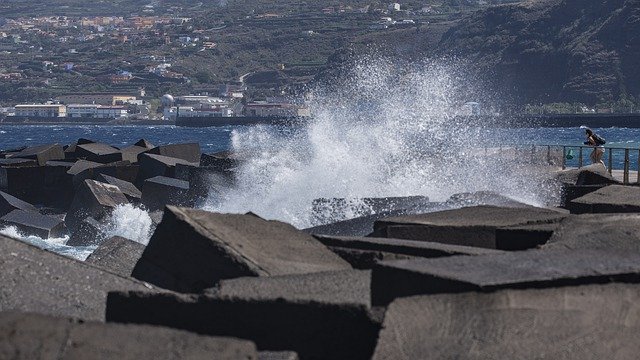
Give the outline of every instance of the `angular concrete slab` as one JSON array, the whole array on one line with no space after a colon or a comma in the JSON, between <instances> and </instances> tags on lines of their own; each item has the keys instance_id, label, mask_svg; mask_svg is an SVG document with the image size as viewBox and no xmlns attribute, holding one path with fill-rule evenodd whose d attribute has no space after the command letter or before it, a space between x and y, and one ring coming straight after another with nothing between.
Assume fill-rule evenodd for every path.
<instances>
[{"instance_id":1,"label":"angular concrete slab","mask_svg":"<svg viewBox=\"0 0 640 360\"><path fill-rule=\"evenodd\" d=\"M472 192L458 193L451 196L445 203L449 207L463 207L482 206L482 205L514 208L526 208L531 206L518 201L498 193L490 191L479 191L477 192Z\"/></svg>"},{"instance_id":2,"label":"angular concrete slab","mask_svg":"<svg viewBox=\"0 0 640 360\"><path fill-rule=\"evenodd\" d=\"M11 158L6 159L2 158L1 160L0 158L0 166L11 166L15 167L28 166L38 166L38 164L37 160L33 159Z\"/></svg>"},{"instance_id":3,"label":"angular concrete slab","mask_svg":"<svg viewBox=\"0 0 640 360\"><path fill-rule=\"evenodd\" d=\"M166 326L214 336L230 336L254 341L258 349L265 351L296 351L302 359L369 359L372 355L380 325L372 316L368 309L362 305L324 303L315 301L257 300L238 298L219 298L201 295L153 294L138 292L115 292L109 294L106 319L110 322L121 322L147 324Z\"/></svg>"},{"instance_id":4,"label":"angular concrete slab","mask_svg":"<svg viewBox=\"0 0 640 360\"><path fill-rule=\"evenodd\" d=\"M620 184L620 182L612 177L604 167L600 164L592 164L578 169L571 169L559 171L555 174L555 178L560 182L569 184L582 186L591 185L599 185Z\"/></svg>"},{"instance_id":5,"label":"angular concrete slab","mask_svg":"<svg viewBox=\"0 0 640 360\"><path fill-rule=\"evenodd\" d=\"M540 224L557 222L568 215L553 210L531 207L519 208L487 206L477 206L417 215L404 216L384 219L376 221L375 226L374 236L437 242L459 245L492 248L496 248L496 229L510 226Z\"/></svg>"},{"instance_id":6,"label":"angular concrete slab","mask_svg":"<svg viewBox=\"0 0 640 360\"><path fill-rule=\"evenodd\" d=\"M640 187L634 186L609 185L571 201L568 207L571 212L580 214L585 213L619 213L640 212Z\"/></svg>"},{"instance_id":7,"label":"angular concrete slab","mask_svg":"<svg viewBox=\"0 0 640 360\"><path fill-rule=\"evenodd\" d=\"M2 267L0 274L0 309L36 312L53 315L77 317L87 320L104 321L107 292L111 290L149 290L149 286L135 280L121 277L76 260L43 250L11 238L0 236L0 263Z\"/></svg>"},{"instance_id":8,"label":"angular concrete slab","mask_svg":"<svg viewBox=\"0 0 640 360\"><path fill-rule=\"evenodd\" d=\"M601 184L599 185L581 185L563 184L561 190L561 198L560 205L565 208L569 208L571 201L581 197L598 190L608 185Z\"/></svg>"},{"instance_id":9,"label":"angular concrete slab","mask_svg":"<svg viewBox=\"0 0 640 360\"><path fill-rule=\"evenodd\" d=\"M182 159L147 153L141 153L138 157L138 161L140 168L140 170L136 184L141 184L145 180L152 177L159 176L175 177L175 168L176 164L181 164L195 166L199 165L196 163L192 163Z\"/></svg>"},{"instance_id":10,"label":"angular concrete slab","mask_svg":"<svg viewBox=\"0 0 640 360\"><path fill-rule=\"evenodd\" d=\"M119 179L115 177L104 174L101 174L97 176L96 180L105 183L112 185L117 186L120 190L127 198L131 202L140 202L141 197L142 193L133 183L123 180Z\"/></svg>"},{"instance_id":11,"label":"angular concrete slab","mask_svg":"<svg viewBox=\"0 0 640 360\"><path fill-rule=\"evenodd\" d=\"M259 352L258 355L258 360L299 360L297 353L291 351L287 351L273 352L265 351L263 352Z\"/></svg>"},{"instance_id":12,"label":"angular concrete slab","mask_svg":"<svg viewBox=\"0 0 640 360\"><path fill-rule=\"evenodd\" d=\"M47 161L54 160L61 160L65 158L63 147L59 144L46 144L26 148L19 152L11 154L11 157L14 158L33 159L37 161L38 165L43 166L45 165Z\"/></svg>"},{"instance_id":13,"label":"angular concrete slab","mask_svg":"<svg viewBox=\"0 0 640 360\"><path fill-rule=\"evenodd\" d=\"M111 359L115 360L128 359L196 359L253 360L258 359L255 346L252 342L238 339L203 336L185 331L155 326L138 325L109 324L94 322L85 322L69 318L54 317L30 313L0 312L0 358L7 359Z\"/></svg>"},{"instance_id":14,"label":"angular concrete slab","mask_svg":"<svg viewBox=\"0 0 640 360\"><path fill-rule=\"evenodd\" d=\"M201 154L200 147L199 143L182 143L180 144L171 144L167 145L157 146L148 150L148 154L153 154L160 155L173 158L177 158L183 160L187 162L192 163L199 165Z\"/></svg>"},{"instance_id":15,"label":"angular concrete slab","mask_svg":"<svg viewBox=\"0 0 640 360\"><path fill-rule=\"evenodd\" d=\"M75 231L82 220L88 217L92 217L99 221L110 213L116 206L129 203L127 199L117 186L112 185L92 180L85 180L77 189L72 203L70 207L65 221L71 232Z\"/></svg>"},{"instance_id":16,"label":"angular concrete slab","mask_svg":"<svg viewBox=\"0 0 640 360\"><path fill-rule=\"evenodd\" d=\"M75 153L78 158L83 158L89 161L97 162L105 164L119 161L123 160L121 151L109 145L101 143L91 143L78 145L76 147Z\"/></svg>"},{"instance_id":17,"label":"angular concrete slab","mask_svg":"<svg viewBox=\"0 0 640 360\"><path fill-rule=\"evenodd\" d=\"M0 217L5 215L14 210L19 210L37 212L37 210L34 206L11 195L4 192L0 191Z\"/></svg>"},{"instance_id":18,"label":"angular concrete slab","mask_svg":"<svg viewBox=\"0 0 640 360\"><path fill-rule=\"evenodd\" d=\"M85 262L125 277L130 277L135 265L142 255L145 246L139 243L117 236L115 236L103 241L87 258Z\"/></svg>"},{"instance_id":19,"label":"angular concrete slab","mask_svg":"<svg viewBox=\"0 0 640 360\"><path fill-rule=\"evenodd\" d=\"M628 253L593 250L532 250L520 252L506 252L501 254L477 256L457 256L433 259L421 259L380 262L372 271L372 305L386 305L396 298L414 295L476 291L492 291L503 288L536 288L607 282L612 281L640 281L640 253Z\"/></svg>"},{"instance_id":20,"label":"angular concrete slab","mask_svg":"<svg viewBox=\"0 0 640 360\"><path fill-rule=\"evenodd\" d=\"M409 209L429 204L429 198L422 196L409 196L405 197L358 198L349 199L347 198L324 198L314 199L312 203L312 223L317 224L326 224L334 222L337 220L346 220L352 213L357 213L363 216L378 213L405 209Z\"/></svg>"},{"instance_id":21,"label":"angular concrete slab","mask_svg":"<svg viewBox=\"0 0 640 360\"><path fill-rule=\"evenodd\" d=\"M600 214L596 215L588 214L584 214L567 218L560 222L557 229L549 240L541 249L585 249L616 250L628 252L640 252L640 214Z\"/></svg>"},{"instance_id":22,"label":"angular concrete slab","mask_svg":"<svg viewBox=\"0 0 640 360\"><path fill-rule=\"evenodd\" d=\"M291 225L277 221L268 221L253 215L221 214L192 209L167 206L162 221L157 227L133 273L134 277L153 283L165 288L185 292L197 292L214 285L218 280L246 276L268 276L350 269L350 265L311 236L296 229Z\"/></svg>"},{"instance_id":23,"label":"angular concrete slab","mask_svg":"<svg viewBox=\"0 0 640 360\"><path fill-rule=\"evenodd\" d=\"M541 246L547 242L559 227L560 222L553 223L549 223L525 225L518 225L500 228L496 229L496 248L501 250L516 251L531 249Z\"/></svg>"},{"instance_id":24,"label":"angular concrete slab","mask_svg":"<svg viewBox=\"0 0 640 360\"><path fill-rule=\"evenodd\" d=\"M182 206L190 207L194 205L194 201L190 197L190 189L189 182L182 180L161 176L157 176L145 180L141 189L142 191L141 201L150 211L161 210L167 205Z\"/></svg>"},{"instance_id":25,"label":"angular concrete slab","mask_svg":"<svg viewBox=\"0 0 640 360\"><path fill-rule=\"evenodd\" d=\"M138 155L148 150L148 148L137 146L133 145L135 146L129 146L122 149L120 151L122 154L122 160L128 161L132 163L137 163L138 161Z\"/></svg>"},{"instance_id":26,"label":"angular concrete slab","mask_svg":"<svg viewBox=\"0 0 640 360\"><path fill-rule=\"evenodd\" d=\"M55 217L43 215L33 211L14 210L0 218L0 224L7 226L14 226L22 233L26 235L34 235L44 239L51 238L60 238L67 234L66 233L65 222Z\"/></svg>"},{"instance_id":27,"label":"angular concrete slab","mask_svg":"<svg viewBox=\"0 0 640 360\"><path fill-rule=\"evenodd\" d=\"M37 204L42 201L43 196L42 189L44 186L44 171L45 167L0 167L0 190L18 198L33 204Z\"/></svg>"},{"instance_id":28,"label":"angular concrete slab","mask_svg":"<svg viewBox=\"0 0 640 360\"><path fill-rule=\"evenodd\" d=\"M398 239L367 237L348 237L317 235L313 236L326 246L351 264L354 268L363 269L371 269L378 261L407 259L418 257L430 258L457 255L480 255L501 253L501 251L483 248L444 244L432 242Z\"/></svg>"},{"instance_id":29,"label":"angular concrete slab","mask_svg":"<svg viewBox=\"0 0 640 360\"><path fill-rule=\"evenodd\" d=\"M74 230L71 234L65 245L70 246L95 246L100 244L104 239L104 232L107 228L108 224L103 221L99 221L90 216L83 219L77 224L75 226Z\"/></svg>"},{"instance_id":30,"label":"angular concrete slab","mask_svg":"<svg viewBox=\"0 0 640 360\"><path fill-rule=\"evenodd\" d=\"M454 357L462 359L557 359L561 360L580 359L634 359L640 351L640 344L637 340L640 332L640 304L637 300L640 295L640 284L600 284L543 289L502 290L486 294L472 293L419 296L397 299L389 305L373 358L377 360L450 359Z\"/></svg>"},{"instance_id":31,"label":"angular concrete slab","mask_svg":"<svg viewBox=\"0 0 640 360\"><path fill-rule=\"evenodd\" d=\"M134 146L142 147L148 149L154 148L156 146L149 141L143 138L143 139L138 140L135 144L134 142Z\"/></svg>"},{"instance_id":32,"label":"angular concrete slab","mask_svg":"<svg viewBox=\"0 0 640 360\"><path fill-rule=\"evenodd\" d=\"M269 300L284 299L290 301L316 301L325 303L346 304L359 304L370 308L370 284L371 272L366 270L343 270L297 275L287 275L267 277L245 277L220 281L215 288L207 289L207 293L213 296L262 300Z\"/></svg>"}]
</instances>

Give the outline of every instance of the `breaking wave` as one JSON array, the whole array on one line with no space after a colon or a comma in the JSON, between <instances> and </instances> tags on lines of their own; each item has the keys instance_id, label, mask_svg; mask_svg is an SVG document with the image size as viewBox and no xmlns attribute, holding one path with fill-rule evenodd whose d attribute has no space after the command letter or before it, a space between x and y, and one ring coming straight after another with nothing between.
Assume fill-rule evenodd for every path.
<instances>
[{"instance_id":1,"label":"breaking wave","mask_svg":"<svg viewBox=\"0 0 640 360\"><path fill-rule=\"evenodd\" d=\"M111 214L106 226L103 230L104 238L109 238L113 236L119 236L142 244L147 245L152 234L153 230L153 222L147 211L139 207L129 204L126 204L115 207Z\"/></svg>"},{"instance_id":2,"label":"breaking wave","mask_svg":"<svg viewBox=\"0 0 640 360\"><path fill-rule=\"evenodd\" d=\"M84 246L76 247L64 245L69 237L67 236L59 238L50 238L44 239L40 237L32 235L27 235L21 232L14 226L6 226L0 230L0 234L16 239L20 240L40 248L44 249L63 255L83 261L96 249L96 246Z\"/></svg>"}]
</instances>

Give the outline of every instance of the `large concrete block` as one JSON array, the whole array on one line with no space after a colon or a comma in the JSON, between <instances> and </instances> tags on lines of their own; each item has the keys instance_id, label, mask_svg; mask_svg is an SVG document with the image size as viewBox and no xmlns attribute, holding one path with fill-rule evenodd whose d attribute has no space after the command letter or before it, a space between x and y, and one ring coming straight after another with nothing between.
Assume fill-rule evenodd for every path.
<instances>
[{"instance_id":1,"label":"large concrete block","mask_svg":"<svg viewBox=\"0 0 640 360\"><path fill-rule=\"evenodd\" d=\"M547 243L541 249L587 249L616 250L630 252L640 252L640 218L640 214L599 214L597 215L587 214L569 217L559 223L557 228Z\"/></svg>"},{"instance_id":2,"label":"large concrete block","mask_svg":"<svg viewBox=\"0 0 640 360\"><path fill-rule=\"evenodd\" d=\"M322 198L313 200L312 205L312 223L318 225L331 223L353 217L352 214L358 214L361 216L404 209L409 209L429 204L429 198L421 196L408 196L406 197L359 198L350 199L344 198Z\"/></svg>"},{"instance_id":3,"label":"large concrete block","mask_svg":"<svg viewBox=\"0 0 640 360\"><path fill-rule=\"evenodd\" d=\"M141 201L149 210L153 211L162 209L167 205L185 206L188 207L193 206L194 201L190 199L189 184L187 181L161 176L157 176L145 180L142 189Z\"/></svg>"},{"instance_id":4,"label":"large concrete block","mask_svg":"<svg viewBox=\"0 0 640 360\"><path fill-rule=\"evenodd\" d=\"M10 158L4 159L5 158L0 158L0 166L10 166L14 167L31 166L38 166L38 164L37 160L33 159L14 158Z\"/></svg>"},{"instance_id":5,"label":"large concrete block","mask_svg":"<svg viewBox=\"0 0 640 360\"><path fill-rule=\"evenodd\" d=\"M40 214L33 211L14 210L0 218L0 223L6 226L14 226L22 233L26 235L34 235L46 239L50 237L53 238L59 238L66 235L66 229L63 221L55 217Z\"/></svg>"},{"instance_id":6,"label":"large concrete block","mask_svg":"<svg viewBox=\"0 0 640 360\"><path fill-rule=\"evenodd\" d=\"M503 288L536 288L607 282L612 281L640 281L640 253L627 253L592 250L532 250L520 252L506 252L501 254L477 256L457 256L433 259L421 259L380 262L372 271L372 305L384 305L399 297L424 294L449 293L473 291L492 291Z\"/></svg>"},{"instance_id":7,"label":"large concrete block","mask_svg":"<svg viewBox=\"0 0 640 360\"><path fill-rule=\"evenodd\" d=\"M136 184L141 184L145 180L152 177L159 176L175 177L175 168L176 164L182 164L194 166L198 166L198 163L192 163L182 159L147 153L141 153L138 157L138 161L140 169Z\"/></svg>"},{"instance_id":8,"label":"large concrete block","mask_svg":"<svg viewBox=\"0 0 640 360\"><path fill-rule=\"evenodd\" d=\"M560 171L555 174L556 180L567 184L583 186L594 185L599 185L620 184L620 182L611 176L605 168L600 164L593 164L577 169L572 169Z\"/></svg>"},{"instance_id":9,"label":"large concrete block","mask_svg":"<svg viewBox=\"0 0 640 360\"><path fill-rule=\"evenodd\" d=\"M229 189L233 187L234 183L233 174L229 172L220 171L209 167L199 167L181 164L176 164L175 169L175 176L177 179L184 180L189 182L189 193L192 198L202 200L213 194L222 194Z\"/></svg>"},{"instance_id":10,"label":"large concrete block","mask_svg":"<svg viewBox=\"0 0 640 360\"><path fill-rule=\"evenodd\" d=\"M104 164L100 164L96 166L89 166L73 176L73 182L75 186L77 186L84 181L88 179L96 180L99 176L103 174L129 182L134 182L137 177L139 169L138 165L133 165L127 161L119 161L114 163Z\"/></svg>"},{"instance_id":11,"label":"large concrete block","mask_svg":"<svg viewBox=\"0 0 640 360\"><path fill-rule=\"evenodd\" d=\"M199 165L201 154L200 147L199 143L183 143L181 144L171 144L167 145L157 146L148 150L148 154L154 154L169 157L181 159L187 162L192 163Z\"/></svg>"},{"instance_id":12,"label":"large concrete block","mask_svg":"<svg viewBox=\"0 0 640 360\"><path fill-rule=\"evenodd\" d=\"M445 203L449 208L468 207L485 205L492 206L514 208L522 208L531 207L531 206L523 203L511 198L492 191L480 191L476 192L472 192L458 193L451 196Z\"/></svg>"},{"instance_id":13,"label":"large concrete block","mask_svg":"<svg viewBox=\"0 0 640 360\"><path fill-rule=\"evenodd\" d=\"M496 229L511 226L540 224L557 222L568 215L554 210L530 207L518 208L487 206L477 206L417 215L404 216L384 219L376 221L373 235L385 237L437 242L460 245L490 248L497 248L496 239Z\"/></svg>"},{"instance_id":14,"label":"large concrete block","mask_svg":"<svg viewBox=\"0 0 640 360\"><path fill-rule=\"evenodd\" d=\"M89 161L97 162L105 164L119 161L123 160L121 151L109 145L101 143L91 143L78 145L77 144L75 152L78 158L83 158Z\"/></svg>"},{"instance_id":15,"label":"large concrete block","mask_svg":"<svg viewBox=\"0 0 640 360\"><path fill-rule=\"evenodd\" d=\"M495 237L496 241L496 248L502 250L516 251L536 248L546 243L559 227L560 222L555 222L553 223L548 223L525 225L518 225L500 228L496 229Z\"/></svg>"},{"instance_id":16,"label":"large concrete block","mask_svg":"<svg viewBox=\"0 0 640 360\"><path fill-rule=\"evenodd\" d=\"M142 193L133 183L111 176L104 174L99 174L96 179L98 181L116 186L120 189L120 190L127 198L130 202L139 203L142 195Z\"/></svg>"},{"instance_id":17,"label":"large concrete block","mask_svg":"<svg viewBox=\"0 0 640 360\"><path fill-rule=\"evenodd\" d=\"M85 262L96 266L122 276L130 277L135 265L142 255L145 246L139 243L117 236L115 236L103 241L87 258Z\"/></svg>"},{"instance_id":18,"label":"large concrete block","mask_svg":"<svg viewBox=\"0 0 640 360\"><path fill-rule=\"evenodd\" d=\"M374 360L397 359L402 360L425 359L552 359L566 360L575 359L635 359L640 351L640 344L637 340L640 329L640 304L637 300L640 295L640 284L599 284L545 289L503 290L485 294L471 293L419 296L397 299L389 305L373 358Z\"/></svg>"},{"instance_id":19,"label":"large concrete block","mask_svg":"<svg viewBox=\"0 0 640 360\"><path fill-rule=\"evenodd\" d=\"M316 301L325 303L346 304L359 304L370 308L370 285L371 273L367 270L344 270L305 274L301 274L264 277L246 277L234 279L221 280L216 287L207 290L207 294L223 297L263 300L271 300L284 299L288 301Z\"/></svg>"},{"instance_id":20,"label":"large concrete block","mask_svg":"<svg viewBox=\"0 0 640 360\"><path fill-rule=\"evenodd\" d=\"M107 292L111 290L148 290L150 286L134 280L121 277L76 260L43 250L14 239L0 236L0 263L2 267L0 274L0 309L37 312L46 314L75 317L87 320L104 321Z\"/></svg>"},{"instance_id":21,"label":"large concrete block","mask_svg":"<svg viewBox=\"0 0 640 360\"><path fill-rule=\"evenodd\" d=\"M11 157L14 158L33 159L37 161L39 166L44 166L47 161L54 160L61 160L65 158L64 153L63 147L58 144L48 144L44 145L40 145L26 148L19 152L11 154Z\"/></svg>"},{"instance_id":22,"label":"large concrete block","mask_svg":"<svg viewBox=\"0 0 640 360\"><path fill-rule=\"evenodd\" d=\"M37 212L37 210L34 206L11 195L4 192L0 191L0 217L5 215L14 210L19 210Z\"/></svg>"},{"instance_id":23,"label":"large concrete block","mask_svg":"<svg viewBox=\"0 0 640 360\"><path fill-rule=\"evenodd\" d=\"M297 353L290 351L282 351L276 352L264 351L258 353L258 360L299 360Z\"/></svg>"},{"instance_id":24,"label":"large concrete block","mask_svg":"<svg viewBox=\"0 0 640 360\"><path fill-rule=\"evenodd\" d=\"M157 227L133 273L136 278L154 283L165 288L185 292L197 292L205 288L213 286L218 280L246 276L268 276L350 269L350 265L311 236L296 229L292 226L278 221L268 221L253 215L221 214L192 209L167 206L162 221Z\"/></svg>"},{"instance_id":25,"label":"large concrete block","mask_svg":"<svg viewBox=\"0 0 640 360\"><path fill-rule=\"evenodd\" d=\"M83 219L75 225L74 231L71 234L65 245L70 246L94 246L98 245L103 241L105 236L104 233L107 227L106 223L97 220L90 216Z\"/></svg>"},{"instance_id":26,"label":"large concrete block","mask_svg":"<svg viewBox=\"0 0 640 360\"><path fill-rule=\"evenodd\" d=\"M301 359L367 359L371 357L379 329L379 325L365 306L350 304L336 304L313 301L263 300L168 294L152 294L137 292L118 292L109 294L108 302L107 321L149 324L166 326L214 336L230 336L254 341L259 350L276 351L291 350L297 352Z\"/></svg>"},{"instance_id":27,"label":"large concrete block","mask_svg":"<svg viewBox=\"0 0 640 360\"><path fill-rule=\"evenodd\" d=\"M568 207L571 212L580 214L585 213L617 213L640 212L640 187L634 186L609 185L576 199L572 200Z\"/></svg>"},{"instance_id":28,"label":"large concrete block","mask_svg":"<svg viewBox=\"0 0 640 360\"><path fill-rule=\"evenodd\" d=\"M30 203L35 204L41 203L43 198L44 178L44 171L45 167L0 167L0 190Z\"/></svg>"},{"instance_id":29,"label":"large concrete block","mask_svg":"<svg viewBox=\"0 0 640 360\"><path fill-rule=\"evenodd\" d=\"M143 138L134 143L134 146L141 147L148 149L154 148L156 146L149 141Z\"/></svg>"},{"instance_id":30,"label":"large concrete block","mask_svg":"<svg viewBox=\"0 0 640 360\"><path fill-rule=\"evenodd\" d=\"M122 160L127 161L131 163L137 163L138 161L138 155L148 150L148 148L132 145L134 146L129 146L122 149L120 151L122 154Z\"/></svg>"},{"instance_id":31,"label":"large concrete block","mask_svg":"<svg viewBox=\"0 0 640 360\"><path fill-rule=\"evenodd\" d=\"M42 359L110 359L114 360L129 359L193 359L256 360L257 356L255 345L250 341L228 338L218 338L200 335L184 331L154 326L140 325L109 324L94 322L86 322L68 318L54 317L30 313L0 312L0 358L21 360Z\"/></svg>"},{"instance_id":32,"label":"large concrete block","mask_svg":"<svg viewBox=\"0 0 640 360\"><path fill-rule=\"evenodd\" d=\"M82 220L88 217L92 217L99 221L110 214L116 206L129 203L127 199L117 186L112 185L92 180L85 180L77 189L72 203L65 219L67 226L71 232L75 231Z\"/></svg>"},{"instance_id":33,"label":"large concrete block","mask_svg":"<svg viewBox=\"0 0 640 360\"><path fill-rule=\"evenodd\" d=\"M595 185L582 185L562 184L561 193L561 198L560 205L565 208L569 208L571 201L581 197L598 190L608 185L601 184Z\"/></svg>"},{"instance_id":34,"label":"large concrete block","mask_svg":"<svg viewBox=\"0 0 640 360\"><path fill-rule=\"evenodd\" d=\"M366 237L349 237L314 235L318 240L351 264L354 268L365 269L371 269L378 261L409 259L416 257L424 257L428 258L459 255L479 255L500 253L500 251L491 249L444 244L432 242L397 239Z\"/></svg>"}]
</instances>

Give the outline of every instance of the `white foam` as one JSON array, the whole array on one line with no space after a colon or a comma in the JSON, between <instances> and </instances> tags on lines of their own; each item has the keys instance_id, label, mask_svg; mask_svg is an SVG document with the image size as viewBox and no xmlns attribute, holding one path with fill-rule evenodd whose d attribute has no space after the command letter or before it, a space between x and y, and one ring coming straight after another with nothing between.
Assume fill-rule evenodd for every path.
<instances>
[{"instance_id":1,"label":"white foam","mask_svg":"<svg viewBox=\"0 0 640 360\"><path fill-rule=\"evenodd\" d=\"M147 211L139 207L134 206L130 204L124 204L116 207L112 212L108 221L108 225L103 229L103 233L106 239L113 236L119 236L147 245L153 230L153 223Z\"/></svg>"},{"instance_id":2,"label":"white foam","mask_svg":"<svg viewBox=\"0 0 640 360\"><path fill-rule=\"evenodd\" d=\"M16 239L20 240L40 248L83 261L95 250L96 246L91 246L73 247L64 245L68 239L68 236L60 238L50 238L44 239L40 237L32 235L26 235L22 233L14 226L8 226L0 229L0 234Z\"/></svg>"}]
</instances>

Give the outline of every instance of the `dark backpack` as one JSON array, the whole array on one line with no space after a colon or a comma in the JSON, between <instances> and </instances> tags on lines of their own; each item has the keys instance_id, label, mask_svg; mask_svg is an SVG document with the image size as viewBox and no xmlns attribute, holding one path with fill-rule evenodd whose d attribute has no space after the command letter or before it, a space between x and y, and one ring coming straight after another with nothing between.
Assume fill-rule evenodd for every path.
<instances>
[{"instance_id":1,"label":"dark backpack","mask_svg":"<svg viewBox=\"0 0 640 360\"><path fill-rule=\"evenodd\" d=\"M597 134L594 133L592 136L594 140L595 141L597 146L600 146L606 144L606 140L602 137Z\"/></svg>"}]
</instances>

